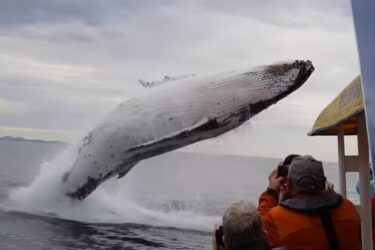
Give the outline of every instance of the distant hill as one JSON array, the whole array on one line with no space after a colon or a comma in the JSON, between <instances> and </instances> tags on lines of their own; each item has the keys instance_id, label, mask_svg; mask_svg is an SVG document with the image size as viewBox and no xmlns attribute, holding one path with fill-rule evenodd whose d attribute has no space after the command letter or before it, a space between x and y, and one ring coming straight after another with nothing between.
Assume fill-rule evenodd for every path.
<instances>
[{"instance_id":1,"label":"distant hill","mask_svg":"<svg viewBox=\"0 0 375 250\"><path fill-rule=\"evenodd\" d=\"M8 141L25 142L30 142L43 143L60 144L66 145L67 143L59 141L48 141L36 139L27 139L22 137L4 136L5 137L0 137L0 141Z\"/></svg>"}]
</instances>

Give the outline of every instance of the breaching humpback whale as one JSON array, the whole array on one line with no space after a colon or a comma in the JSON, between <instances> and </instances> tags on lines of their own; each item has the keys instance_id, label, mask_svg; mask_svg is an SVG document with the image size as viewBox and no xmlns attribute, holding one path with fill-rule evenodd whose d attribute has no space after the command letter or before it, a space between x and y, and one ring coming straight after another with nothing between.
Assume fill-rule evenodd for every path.
<instances>
[{"instance_id":1,"label":"breaching humpback whale","mask_svg":"<svg viewBox=\"0 0 375 250\"><path fill-rule=\"evenodd\" d=\"M82 200L97 188L102 183L113 176L123 177L139 161L206 139L220 135L239 126L250 118L286 96L301 86L308 78L314 69L311 61L292 61L259 67L252 70L240 70L216 75L199 77L195 75L149 84L143 80L141 84L151 87L138 95L123 102L108 115L105 120L101 123L84 138L80 146L77 158L71 169L63 177L64 190L68 196Z\"/></svg>"}]
</instances>

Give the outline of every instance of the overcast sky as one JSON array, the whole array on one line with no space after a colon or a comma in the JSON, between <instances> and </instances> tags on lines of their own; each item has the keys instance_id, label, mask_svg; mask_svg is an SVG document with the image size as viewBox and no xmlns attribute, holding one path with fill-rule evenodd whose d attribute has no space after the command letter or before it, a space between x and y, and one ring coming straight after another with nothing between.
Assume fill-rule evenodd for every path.
<instances>
[{"instance_id":1,"label":"overcast sky","mask_svg":"<svg viewBox=\"0 0 375 250\"><path fill-rule=\"evenodd\" d=\"M184 149L201 152L250 155L282 158L289 153L311 154L319 159L337 161L336 137L308 137L307 135L320 111L359 73L359 66L350 4L349 0L310 0L257 1L243 0L232 1L218 0L161 1L63 0L1 0L0 5L0 136L9 135L43 139L75 141L91 128L112 108L138 91L148 91L137 84L138 79L157 80L166 75L210 73L255 66L290 59L308 59L312 61L316 69L306 84L294 93L255 117L241 127L218 138L192 145Z\"/></svg>"}]
</instances>

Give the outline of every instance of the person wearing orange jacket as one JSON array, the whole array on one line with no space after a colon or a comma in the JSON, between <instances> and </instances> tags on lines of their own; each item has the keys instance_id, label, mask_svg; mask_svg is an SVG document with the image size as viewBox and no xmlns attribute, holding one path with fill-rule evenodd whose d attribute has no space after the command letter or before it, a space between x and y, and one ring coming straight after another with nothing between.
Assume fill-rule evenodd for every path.
<instances>
[{"instance_id":1,"label":"person wearing orange jacket","mask_svg":"<svg viewBox=\"0 0 375 250\"><path fill-rule=\"evenodd\" d=\"M266 191L260 195L258 211L262 219L263 228L266 234L267 239L271 247L286 247L290 250L300 250L304 249L315 250L361 250L360 229L360 218L352 203L332 190L326 191L325 189L326 179L323 168L322 163L310 156L307 155L294 158L288 168L288 173L286 177L279 176L276 169L269 175L269 185ZM279 194L282 189L287 192L291 192L292 198L283 201L279 203Z\"/></svg>"}]
</instances>

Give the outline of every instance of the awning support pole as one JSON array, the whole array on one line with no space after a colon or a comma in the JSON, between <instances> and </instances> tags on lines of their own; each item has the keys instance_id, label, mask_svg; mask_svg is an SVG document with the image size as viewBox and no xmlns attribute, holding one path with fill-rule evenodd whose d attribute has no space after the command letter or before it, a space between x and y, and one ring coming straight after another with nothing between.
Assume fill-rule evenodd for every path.
<instances>
[{"instance_id":1,"label":"awning support pole","mask_svg":"<svg viewBox=\"0 0 375 250\"><path fill-rule=\"evenodd\" d=\"M345 157L345 153L344 136L343 125L339 125L338 130L338 153L339 171L339 175L340 191L341 195L346 198L347 197L346 182L346 170L344 165Z\"/></svg>"},{"instance_id":2,"label":"awning support pole","mask_svg":"<svg viewBox=\"0 0 375 250\"><path fill-rule=\"evenodd\" d=\"M372 227L370 193L370 184L369 186L370 179L369 156L368 142L366 124L364 112L358 116L357 124L358 146L359 168L360 194L360 201L361 209L360 207L361 219L362 245L362 249L373 249L372 242Z\"/></svg>"}]
</instances>

